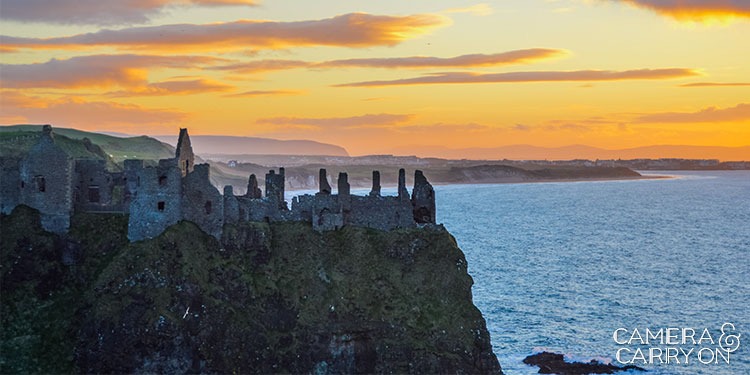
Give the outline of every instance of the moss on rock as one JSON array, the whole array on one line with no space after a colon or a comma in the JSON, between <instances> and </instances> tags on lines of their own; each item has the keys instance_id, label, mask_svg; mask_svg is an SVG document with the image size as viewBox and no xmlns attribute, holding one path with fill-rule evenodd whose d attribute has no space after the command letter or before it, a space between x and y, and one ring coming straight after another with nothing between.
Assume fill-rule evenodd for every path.
<instances>
[{"instance_id":1,"label":"moss on rock","mask_svg":"<svg viewBox=\"0 0 750 375\"><path fill-rule=\"evenodd\" d=\"M3 219L2 260L24 259L34 265L26 278L15 280L19 268L3 266L3 329L2 372L89 372L352 373L500 373L500 368L490 346L484 319L471 300L472 279L466 271L466 261L452 236L441 227L386 232L354 227L319 234L303 222L228 224L220 241L188 222L180 222L153 239L128 244L122 219L111 215L89 215L76 217L66 240L42 231L32 209L19 209ZM60 291L51 295L27 296L27 291L45 283L50 276ZM59 261L71 246L76 254L68 267ZM54 326L51 332L60 337L41 336L42 326ZM49 358L35 356L41 349L55 354ZM30 246L35 250L33 257L23 251Z\"/></svg>"}]
</instances>

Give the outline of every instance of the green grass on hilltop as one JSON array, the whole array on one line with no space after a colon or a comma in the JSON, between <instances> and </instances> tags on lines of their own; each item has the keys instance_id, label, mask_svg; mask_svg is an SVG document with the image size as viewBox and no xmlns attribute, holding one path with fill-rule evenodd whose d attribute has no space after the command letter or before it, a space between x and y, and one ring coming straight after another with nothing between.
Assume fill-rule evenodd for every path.
<instances>
[{"instance_id":1,"label":"green grass on hilltop","mask_svg":"<svg viewBox=\"0 0 750 375\"><path fill-rule=\"evenodd\" d=\"M86 137L94 144L99 146L117 162L130 159L156 160L173 157L175 151L173 147L150 137L142 136L122 138L108 135L74 129L53 127L53 132L56 136L56 140L60 143L63 137L74 140L81 140ZM24 154L35 143L36 139L30 140L22 139L16 144L10 140L20 137L38 135L41 131L42 125L13 125L9 126L0 126L0 143L3 147L0 156L12 156L6 154L6 147L10 152ZM74 153L68 153L74 157L86 157L85 153L81 156ZM70 150L63 147L67 153Z\"/></svg>"}]
</instances>

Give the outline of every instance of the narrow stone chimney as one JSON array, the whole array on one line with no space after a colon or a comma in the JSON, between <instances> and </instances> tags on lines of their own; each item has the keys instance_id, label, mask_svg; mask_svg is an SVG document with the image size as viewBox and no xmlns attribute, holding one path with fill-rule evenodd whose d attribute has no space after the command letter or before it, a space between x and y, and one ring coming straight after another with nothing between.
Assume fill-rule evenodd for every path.
<instances>
[{"instance_id":1,"label":"narrow stone chimney","mask_svg":"<svg viewBox=\"0 0 750 375\"><path fill-rule=\"evenodd\" d=\"M436 214L435 195L433 187L427 180L421 170L416 170L415 173L414 186L411 199L415 223L436 223Z\"/></svg>"},{"instance_id":2,"label":"narrow stone chimney","mask_svg":"<svg viewBox=\"0 0 750 375\"><path fill-rule=\"evenodd\" d=\"M407 189L406 190L405 173L405 168L404 170L403 168L399 170L398 185L398 197L401 199L409 199L409 195Z\"/></svg>"},{"instance_id":3,"label":"narrow stone chimney","mask_svg":"<svg viewBox=\"0 0 750 375\"><path fill-rule=\"evenodd\" d=\"M372 196L378 196L381 194L380 173L380 172L376 170L372 172L372 188L370 193L368 193Z\"/></svg>"},{"instance_id":4,"label":"narrow stone chimney","mask_svg":"<svg viewBox=\"0 0 750 375\"><path fill-rule=\"evenodd\" d=\"M246 197L253 199L258 199L262 198L262 193L258 185L257 176L256 178L255 174L251 174L249 177L247 190L246 195Z\"/></svg>"},{"instance_id":5,"label":"narrow stone chimney","mask_svg":"<svg viewBox=\"0 0 750 375\"><path fill-rule=\"evenodd\" d=\"M341 199L341 197L348 198L350 195L350 185L348 182L348 174L344 172L340 172L339 174L338 181L338 194Z\"/></svg>"},{"instance_id":6,"label":"narrow stone chimney","mask_svg":"<svg viewBox=\"0 0 750 375\"><path fill-rule=\"evenodd\" d=\"M319 172L319 194L331 195L331 187L327 180L327 174L326 169L322 168L321 168Z\"/></svg>"}]
</instances>

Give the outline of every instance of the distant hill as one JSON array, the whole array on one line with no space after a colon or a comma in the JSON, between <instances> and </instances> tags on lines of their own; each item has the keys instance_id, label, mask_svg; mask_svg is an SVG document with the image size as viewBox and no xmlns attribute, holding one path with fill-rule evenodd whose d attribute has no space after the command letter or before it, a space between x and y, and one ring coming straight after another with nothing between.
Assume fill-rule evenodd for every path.
<instances>
[{"instance_id":1,"label":"distant hill","mask_svg":"<svg viewBox=\"0 0 750 375\"><path fill-rule=\"evenodd\" d=\"M133 159L156 160L173 157L175 152L174 147L147 136L140 136L123 138L99 133L83 131L75 129L54 127L53 130L54 134L66 137L75 140L81 140L86 137L94 144L99 146L117 162L127 159ZM42 125L12 125L8 126L0 126L0 138L7 142L14 137L17 138L22 135L35 136L38 138ZM4 144L2 148L9 147L16 149L26 147L21 144L16 145ZM78 157L75 153L70 155ZM5 154L4 150L0 155Z\"/></svg>"},{"instance_id":2,"label":"distant hill","mask_svg":"<svg viewBox=\"0 0 750 375\"><path fill-rule=\"evenodd\" d=\"M722 161L735 161L750 160L750 146L734 147L711 146L667 145L658 145L612 150L582 145L575 145L551 148L526 145L511 145L491 148L468 148L454 149L438 146L417 146L392 150L388 151L400 155L418 155L424 157L436 157L452 159L496 160L500 159L519 160L543 160L602 159L675 158L698 159L718 159Z\"/></svg>"},{"instance_id":3,"label":"distant hill","mask_svg":"<svg viewBox=\"0 0 750 375\"><path fill-rule=\"evenodd\" d=\"M342 147L329 144L306 140L279 140L267 138L231 136L197 135L191 135L191 144L196 154L218 154L279 155L315 155L348 156L348 152ZM177 141L177 135L167 135L163 136L154 136L154 138L174 146Z\"/></svg>"}]
</instances>

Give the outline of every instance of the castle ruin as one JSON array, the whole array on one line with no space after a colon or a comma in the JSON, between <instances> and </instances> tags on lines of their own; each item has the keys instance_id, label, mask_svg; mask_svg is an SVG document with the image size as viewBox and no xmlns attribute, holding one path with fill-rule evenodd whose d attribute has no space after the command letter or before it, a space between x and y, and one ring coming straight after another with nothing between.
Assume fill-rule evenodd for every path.
<instances>
[{"instance_id":1,"label":"castle ruin","mask_svg":"<svg viewBox=\"0 0 750 375\"><path fill-rule=\"evenodd\" d=\"M292 199L290 208L285 200L285 183L284 168L269 171L265 176L265 196L258 186L256 175L249 175L247 193L240 196L234 195L232 186L225 186L222 194L209 180L210 164L196 164L187 129L181 129L174 158L159 160L156 166L145 166L144 160L124 160L122 172L108 171L104 160L71 159L55 142L51 126L45 125L38 143L17 163L4 160L0 166L0 210L7 214L18 205L27 205L40 211L42 224L46 230L57 233L66 233L70 224L70 216L75 212L100 212L129 214L128 238L133 241L154 237L178 221L187 220L194 222L204 231L216 237L221 235L224 224L232 224L242 221L306 221L319 231L335 230L347 225L366 227L383 230L414 227L418 224L435 224L435 199L434 190L421 171L416 171L413 191L410 197L405 184L405 169L399 171L397 196L381 196L380 175L378 171L373 171L372 188L367 196L351 195L347 173L339 173L336 194L332 191L325 168L319 171L319 193L297 196Z\"/></svg>"}]
</instances>

